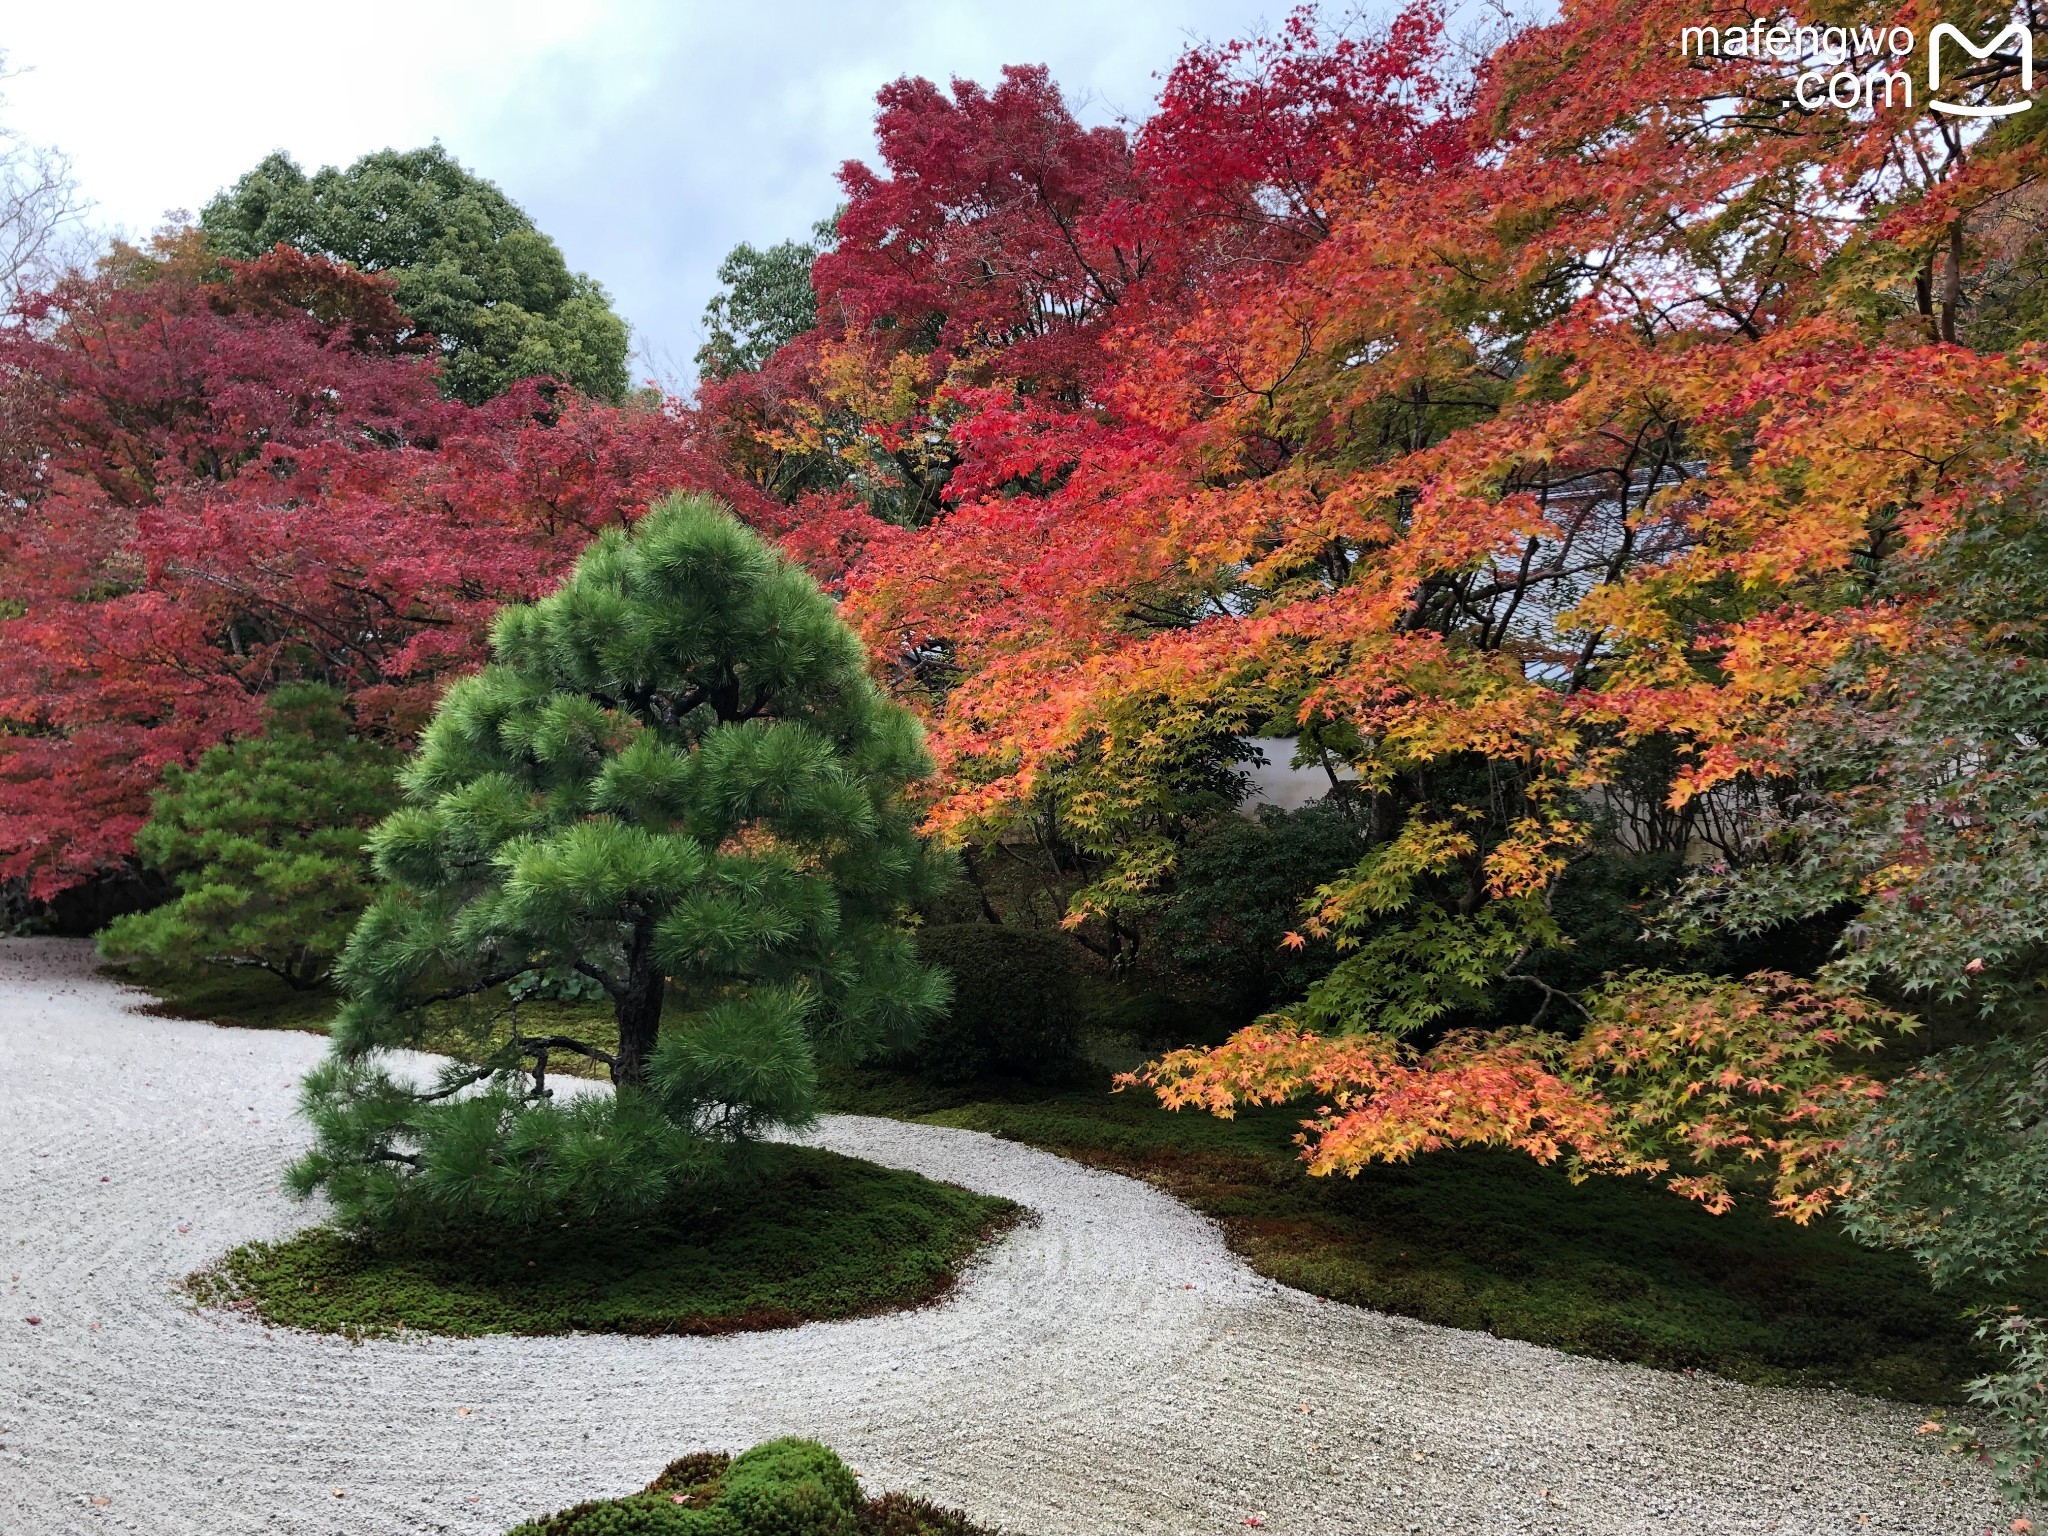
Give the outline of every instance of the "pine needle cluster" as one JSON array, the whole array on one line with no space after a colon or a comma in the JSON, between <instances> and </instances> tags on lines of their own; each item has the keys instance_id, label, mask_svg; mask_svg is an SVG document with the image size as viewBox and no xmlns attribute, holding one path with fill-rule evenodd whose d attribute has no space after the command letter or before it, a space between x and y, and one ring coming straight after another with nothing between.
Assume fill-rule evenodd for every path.
<instances>
[{"instance_id":1,"label":"pine needle cluster","mask_svg":"<svg viewBox=\"0 0 2048 1536\"><path fill-rule=\"evenodd\" d=\"M318 987L371 896L371 880L363 845L369 828L397 804L397 754L386 746L355 738L339 692L317 683L281 686L270 695L264 731L209 749L191 769L171 766L135 843L144 863L173 877L179 894L164 906L118 918L101 934L101 952L112 961L145 960L177 970L214 966L270 971L298 991Z\"/></svg>"},{"instance_id":2,"label":"pine needle cluster","mask_svg":"<svg viewBox=\"0 0 2048 1536\"><path fill-rule=\"evenodd\" d=\"M816 1113L816 1065L903 1048L946 1005L946 981L917 962L903 918L945 880L945 857L921 841L902 791L931 768L917 720L876 688L861 645L814 582L712 501L682 497L595 541L554 595L499 615L490 666L450 687L403 776L407 800L370 839L380 889L336 967L346 993L329 1060L307 1079L303 1100L319 1141L291 1173L295 1191L325 1190L347 1224L376 1228L525 1225L653 1212L682 1188L733 1174L766 1130L805 1125ZM595 981L612 1002L616 1044L523 1032L507 983L528 972L574 972ZM427 1038L437 1011L465 1000L511 1011L510 1041L483 1064L449 1068L427 1087L390 1055ZM618 1091L557 1100L546 1079L549 1056L566 1050L603 1060Z\"/></svg>"}]
</instances>

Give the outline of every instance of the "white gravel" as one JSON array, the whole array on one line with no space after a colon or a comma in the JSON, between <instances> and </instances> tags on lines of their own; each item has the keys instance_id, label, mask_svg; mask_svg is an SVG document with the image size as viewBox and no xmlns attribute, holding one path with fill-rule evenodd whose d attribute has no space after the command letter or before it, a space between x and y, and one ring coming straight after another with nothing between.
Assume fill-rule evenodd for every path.
<instances>
[{"instance_id":1,"label":"white gravel","mask_svg":"<svg viewBox=\"0 0 2048 1536\"><path fill-rule=\"evenodd\" d=\"M537 1512L638 1487L674 1455L802 1433L836 1446L875 1489L906 1488L1036 1536L1240 1531L1498 1536L1502 1533L2003 1533L2015 1512L1994 1500L1986 1475L1915 1440L1912 1410L1843 1395L1760 1390L1595 1361L1319 1301L1255 1276L1227 1252L1212 1225L1148 1186L975 1133L848 1117L827 1122L820 1143L1025 1202L1039 1219L1003 1240L946 1304L913 1313L720 1338L340 1342L190 1307L176 1281L236 1243L290 1233L311 1215L277 1192L278 1172L307 1134L291 1113L297 1075L321 1054L321 1038L153 1019L128 1010L138 997L94 976L90 948L62 940L0 940L0 1534L498 1532Z\"/></svg>"}]
</instances>

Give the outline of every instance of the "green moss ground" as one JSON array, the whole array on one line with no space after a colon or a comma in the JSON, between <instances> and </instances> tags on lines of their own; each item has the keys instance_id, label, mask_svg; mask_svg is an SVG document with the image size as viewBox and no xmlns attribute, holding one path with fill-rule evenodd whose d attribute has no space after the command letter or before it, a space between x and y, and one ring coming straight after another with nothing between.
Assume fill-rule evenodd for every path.
<instances>
[{"instance_id":1,"label":"green moss ground","mask_svg":"<svg viewBox=\"0 0 2048 1536\"><path fill-rule=\"evenodd\" d=\"M1192 1112L1169 1114L1138 1092L1114 1095L1097 1082L1055 1093L1011 1083L939 1088L899 1074L864 1069L828 1075L828 1108L979 1129L1150 1181L1217 1219L1235 1250L1260 1272L1315 1293L1394 1313L1607 1357L1767 1384L1832 1386L1935 1404L1957 1401L1961 1383L1991 1366L1961 1313L1982 1298L1960 1291L1934 1293L1908 1258L1860 1248L1824 1222L1803 1230L1747 1207L1717 1218L1641 1181L1595 1180L1579 1186L1512 1153L1444 1153L1345 1179L1308 1179L1290 1144L1298 1115L1279 1108L1224 1121ZM213 983L165 982L168 1012L272 1027L306 1027L332 1006L244 972ZM602 1039L609 1021L588 1005L555 1005L528 1027ZM467 1055L473 1023L450 1019L445 1049ZM2020 1293L2048 1307L2048 1283ZM1117 1065L1134 1065L1147 1053L1132 1047Z\"/></svg>"},{"instance_id":2,"label":"green moss ground","mask_svg":"<svg viewBox=\"0 0 2048 1536\"><path fill-rule=\"evenodd\" d=\"M766 1175L723 1205L708 1202L671 1222L547 1233L512 1242L425 1247L379 1246L319 1227L276 1244L247 1244L190 1282L202 1301L246 1309L277 1325L353 1335L409 1330L464 1337L490 1333L551 1334L576 1330L641 1334L731 1332L869 1314L923 1304L944 1293L982 1243L1021 1217L1020 1207L918 1176L811 1148L765 1147Z\"/></svg>"},{"instance_id":3,"label":"green moss ground","mask_svg":"<svg viewBox=\"0 0 2048 1536\"><path fill-rule=\"evenodd\" d=\"M141 1010L157 1016L205 1021L237 1027L299 1030L324 1033L337 1005L337 995L324 988L296 991L279 978L263 970L203 967L188 971L173 971L148 964L102 966L102 973L113 980L152 992L159 1001Z\"/></svg>"},{"instance_id":4,"label":"green moss ground","mask_svg":"<svg viewBox=\"0 0 2048 1536\"><path fill-rule=\"evenodd\" d=\"M977 1129L1150 1181L1219 1221L1230 1245L1259 1272L1313 1293L1393 1313L1581 1353L1774 1385L1830 1386L1933 1404L1958 1401L1960 1384L1991 1366L1961 1314L1976 1296L1932 1290L1909 1258L1864 1249L1823 1223L1803 1229L1748 1205L1718 1218L1642 1180L1597 1179L1578 1185L1520 1155L1481 1151L1442 1153L1344 1178L1309 1178L1291 1145L1299 1112L1264 1109L1227 1121L1190 1111L1167 1113L1146 1095L1093 1089L1039 1095L1018 1084L946 1089L874 1070L832 1074L829 1108Z\"/></svg>"}]
</instances>

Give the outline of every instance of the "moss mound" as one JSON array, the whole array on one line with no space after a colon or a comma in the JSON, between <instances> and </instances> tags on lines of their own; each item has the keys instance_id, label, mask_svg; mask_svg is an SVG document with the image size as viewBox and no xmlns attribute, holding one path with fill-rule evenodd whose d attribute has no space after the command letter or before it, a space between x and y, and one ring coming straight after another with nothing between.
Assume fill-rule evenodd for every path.
<instances>
[{"instance_id":1,"label":"moss mound","mask_svg":"<svg viewBox=\"0 0 2048 1536\"><path fill-rule=\"evenodd\" d=\"M760 1445L737 1458L701 1452L674 1462L640 1493L613 1500L591 1501L517 1528L509 1536L995 1536L962 1514L894 1493L873 1500L863 1496L852 1471L829 1449L805 1439L782 1439Z\"/></svg>"},{"instance_id":2,"label":"moss mound","mask_svg":"<svg viewBox=\"0 0 2048 1536\"><path fill-rule=\"evenodd\" d=\"M790 1326L923 1305L945 1292L977 1249L1023 1214L1013 1203L820 1150L771 1145L762 1178L664 1219L611 1228L558 1230L490 1244L384 1245L318 1227L276 1244L245 1244L190 1282L201 1301L253 1312L272 1324L357 1336L408 1330L455 1336L590 1332L703 1334Z\"/></svg>"}]
</instances>

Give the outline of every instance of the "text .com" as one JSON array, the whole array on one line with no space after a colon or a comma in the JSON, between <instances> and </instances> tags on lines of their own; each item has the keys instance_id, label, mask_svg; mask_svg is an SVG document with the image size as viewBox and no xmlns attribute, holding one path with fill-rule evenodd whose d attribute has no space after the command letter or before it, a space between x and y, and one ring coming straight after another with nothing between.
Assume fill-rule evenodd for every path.
<instances>
[{"instance_id":1,"label":"text .com","mask_svg":"<svg viewBox=\"0 0 2048 1536\"><path fill-rule=\"evenodd\" d=\"M1759 19L1747 27L1694 26L1681 29L1680 52L1687 57L1769 60L1803 67L1792 84L1797 101L1806 110L1915 106L1915 74L1903 65L1920 51L1914 29L1773 24ZM1925 61L1926 107L1957 117L1996 118L2028 110L2032 88L2032 36L2016 21L1982 44L1948 23L1937 24L1927 35ZM1953 90L1968 83L1980 85L1989 78L2016 83L2020 99L1995 103L1946 100L1941 97L1945 78Z\"/></svg>"}]
</instances>

